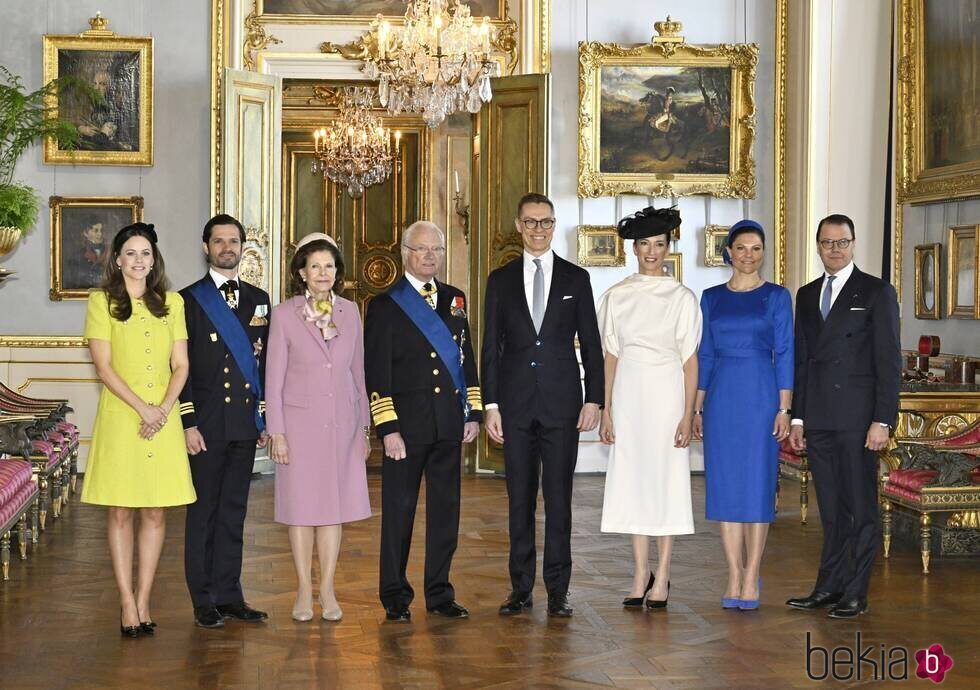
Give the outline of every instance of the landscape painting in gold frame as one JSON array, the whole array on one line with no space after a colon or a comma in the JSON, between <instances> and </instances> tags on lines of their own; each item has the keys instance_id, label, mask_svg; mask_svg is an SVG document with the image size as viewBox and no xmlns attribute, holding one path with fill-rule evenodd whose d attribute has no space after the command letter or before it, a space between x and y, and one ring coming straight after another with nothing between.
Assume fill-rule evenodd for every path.
<instances>
[{"instance_id":1,"label":"landscape painting in gold frame","mask_svg":"<svg viewBox=\"0 0 980 690\"><path fill-rule=\"evenodd\" d=\"M588 267L620 267L625 266L625 256L623 239L619 237L616 226L580 225L577 229L577 243L578 265Z\"/></svg>"},{"instance_id":2,"label":"landscape painting in gold frame","mask_svg":"<svg viewBox=\"0 0 980 690\"><path fill-rule=\"evenodd\" d=\"M53 196L49 199L51 236L50 255L51 259L50 300L55 301L87 298L91 289L98 287L101 283L106 262L111 259L111 246L117 232L125 226L143 220L143 197L67 197Z\"/></svg>"},{"instance_id":3,"label":"landscape painting in gold frame","mask_svg":"<svg viewBox=\"0 0 980 690\"><path fill-rule=\"evenodd\" d=\"M89 20L92 29L76 35L43 35L43 79L45 83L60 77L73 76L89 84L99 98L95 99L75 89L61 95L50 95L45 103L54 109L54 114L75 124L80 134L80 141L74 150L61 149L53 138L44 139L43 160L44 164L146 166L153 165L153 37L120 37L109 30L107 20L99 14Z\"/></svg>"},{"instance_id":4,"label":"landscape painting in gold frame","mask_svg":"<svg viewBox=\"0 0 980 690\"><path fill-rule=\"evenodd\" d=\"M980 319L980 225L961 225L949 227L947 239L946 281L947 285L946 296L948 317L962 319Z\"/></svg>"},{"instance_id":5,"label":"landscape painting in gold frame","mask_svg":"<svg viewBox=\"0 0 980 690\"><path fill-rule=\"evenodd\" d=\"M919 319L936 320L941 318L940 281L940 254L942 245L937 243L922 245L917 245L914 249L914 272L915 318Z\"/></svg>"},{"instance_id":6,"label":"landscape painting in gold frame","mask_svg":"<svg viewBox=\"0 0 980 690\"><path fill-rule=\"evenodd\" d=\"M899 0L898 83L898 104L897 189L900 202L922 202L980 195L980 104L977 100L976 84L980 81L980 56L976 28L980 23L980 5L974 0Z\"/></svg>"},{"instance_id":7,"label":"landscape painting in gold frame","mask_svg":"<svg viewBox=\"0 0 980 690\"><path fill-rule=\"evenodd\" d=\"M726 245L729 232L731 226L726 226L709 224L705 226L704 235L704 253L705 259L703 264L707 267L721 267L725 265L722 253Z\"/></svg>"},{"instance_id":8,"label":"landscape painting in gold frame","mask_svg":"<svg viewBox=\"0 0 980 690\"><path fill-rule=\"evenodd\" d=\"M679 282L683 284L683 276L682 253L678 252L679 253L670 253L665 257L663 266L664 274L674 278Z\"/></svg>"},{"instance_id":9,"label":"landscape painting in gold frame","mask_svg":"<svg viewBox=\"0 0 980 690\"><path fill-rule=\"evenodd\" d=\"M596 42L579 42L579 115L578 196L595 197L635 194L661 197L703 194L729 198L755 198L756 181L752 151L756 121L754 88L759 52L758 44L687 45L679 34L680 22L656 22L658 35L649 43L632 47Z\"/></svg>"}]
</instances>

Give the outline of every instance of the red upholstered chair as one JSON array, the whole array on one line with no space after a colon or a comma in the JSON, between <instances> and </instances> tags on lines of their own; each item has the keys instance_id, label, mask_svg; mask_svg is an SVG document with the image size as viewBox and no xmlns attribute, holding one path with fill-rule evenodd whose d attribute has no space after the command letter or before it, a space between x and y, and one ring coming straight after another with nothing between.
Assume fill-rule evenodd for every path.
<instances>
[{"instance_id":1,"label":"red upholstered chair","mask_svg":"<svg viewBox=\"0 0 980 690\"><path fill-rule=\"evenodd\" d=\"M885 558L889 557L892 534L892 513L896 506L919 514L920 532L920 547L923 573L928 575L931 550L932 513L954 513L947 519L946 526L976 527L974 517L980 508L980 422L976 422L956 434L942 438L916 440L915 444L905 443L907 447L927 446L976 457L977 462L969 476L971 483L964 486L934 486L934 481L939 475L938 470L926 468L899 467L882 476L881 500L883 545Z\"/></svg>"},{"instance_id":2,"label":"red upholstered chair","mask_svg":"<svg viewBox=\"0 0 980 690\"><path fill-rule=\"evenodd\" d=\"M31 529L28 525L29 513L36 526L39 492L37 486L32 479L31 465L23 460L11 459L0 459L0 564L2 564L2 576L4 581L9 579L11 532L17 529L21 560L27 559L27 546Z\"/></svg>"},{"instance_id":3,"label":"red upholstered chair","mask_svg":"<svg viewBox=\"0 0 980 690\"><path fill-rule=\"evenodd\" d=\"M801 524L806 525L808 509L808 488L810 475L806 450L799 452L792 450L788 438L779 443L779 476L798 480L800 484L800 502ZM777 496L777 512L778 510L778 494Z\"/></svg>"}]
</instances>

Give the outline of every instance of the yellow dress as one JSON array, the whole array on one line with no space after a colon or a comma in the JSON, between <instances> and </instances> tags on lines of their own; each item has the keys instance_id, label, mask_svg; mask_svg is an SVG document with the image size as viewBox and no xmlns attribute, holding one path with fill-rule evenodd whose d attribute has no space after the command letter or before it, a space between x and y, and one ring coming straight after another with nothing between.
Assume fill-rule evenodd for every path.
<instances>
[{"instance_id":1,"label":"yellow dress","mask_svg":"<svg viewBox=\"0 0 980 690\"><path fill-rule=\"evenodd\" d=\"M162 507L188 504L196 500L178 405L174 406L163 428L149 441L139 437L140 416L105 386L101 393L83 485L82 501L95 504L128 507ZM176 292L167 292L168 315L162 318L153 317L141 300L134 300L132 316L124 323L110 316L107 295L101 290L90 293L86 319L85 336L90 339L106 340L111 344L111 366L135 393L152 405L162 402L171 376L170 359L174 341L188 339L182 297Z\"/></svg>"}]
</instances>

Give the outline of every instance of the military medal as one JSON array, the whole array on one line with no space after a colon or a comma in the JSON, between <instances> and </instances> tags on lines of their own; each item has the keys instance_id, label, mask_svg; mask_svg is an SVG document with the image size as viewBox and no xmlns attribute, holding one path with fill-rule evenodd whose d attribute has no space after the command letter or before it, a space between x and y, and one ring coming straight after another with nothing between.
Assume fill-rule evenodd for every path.
<instances>
[{"instance_id":1,"label":"military medal","mask_svg":"<svg viewBox=\"0 0 980 690\"><path fill-rule=\"evenodd\" d=\"M466 318L465 307L465 302L463 296L455 296L451 304L450 308L452 316Z\"/></svg>"},{"instance_id":2,"label":"military medal","mask_svg":"<svg viewBox=\"0 0 980 690\"><path fill-rule=\"evenodd\" d=\"M249 326L263 326L268 325L267 314L268 316L268 305L264 304L260 304L255 307L254 313L250 321Z\"/></svg>"},{"instance_id":3,"label":"military medal","mask_svg":"<svg viewBox=\"0 0 980 690\"><path fill-rule=\"evenodd\" d=\"M264 347L261 336L253 345L253 353L257 360L258 359Z\"/></svg>"}]
</instances>

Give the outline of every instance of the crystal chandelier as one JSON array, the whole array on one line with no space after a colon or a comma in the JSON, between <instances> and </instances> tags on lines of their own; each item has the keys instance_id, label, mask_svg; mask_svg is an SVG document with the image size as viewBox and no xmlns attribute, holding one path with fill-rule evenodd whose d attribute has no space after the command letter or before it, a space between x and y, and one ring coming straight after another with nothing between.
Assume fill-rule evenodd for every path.
<instances>
[{"instance_id":1,"label":"crystal chandelier","mask_svg":"<svg viewBox=\"0 0 980 690\"><path fill-rule=\"evenodd\" d=\"M387 179L398 162L401 132L395 130L392 144L392 131L384 128L380 118L371 112L374 93L373 89L362 87L344 89L339 100L339 117L327 126L313 131L316 158L311 167L313 175L320 174L337 184L346 186L348 194L353 198L359 198L367 187L380 183Z\"/></svg>"},{"instance_id":2,"label":"crystal chandelier","mask_svg":"<svg viewBox=\"0 0 980 690\"><path fill-rule=\"evenodd\" d=\"M476 114L492 97L490 78L499 74L499 65L489 59L495 31L486 16L478 24L470 14L470 8L460 0L409 0L403 27L394 27L379 14L372 24L377 40L377 50L366 58L364 72L369 79L377 79L380 102L393 116L403 112L420 113L429 128L435 127L452 113L464 111Z\"/></svg>"}]
</instances>

